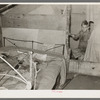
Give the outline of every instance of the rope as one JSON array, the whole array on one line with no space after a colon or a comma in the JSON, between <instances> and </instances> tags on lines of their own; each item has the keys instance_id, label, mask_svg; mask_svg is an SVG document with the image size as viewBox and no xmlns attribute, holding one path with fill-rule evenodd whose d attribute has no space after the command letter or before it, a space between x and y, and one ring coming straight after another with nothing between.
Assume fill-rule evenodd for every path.
<instances>
[{"instance_id":1,"label":"rope","mask_svg":"<svg viewBox=\"0 0 100 100\"><path fill-rule=\"evenodd\" d=\"M34 43L32 42L40 44L45 44L40 42L35 41L31 41L23 40L14 39L5 37L5 39L16 47L17 47L17 50L19 48L16 44L10 41L11 40L17 41L27 42L31 42ZM57 48L64 46L64 44L56 44L54 45L59 45L61 46L57 46L46 50L46 52L52 49ZM11 39L9 40L7 39Z\"/></svg>"},{"instance_id":2,"label":"rope","mask_svg":"<svg viewBox=\"0 0 100 100\"><path fill-rule=\"evenodd\" d=\"M12 44L18 49L19 47L14 43L7 39L6 40Z\"/></svg>"},{"instance_id":3,"label":"rope","mask_svg":"<svg viewBox=\"0 0 100 100\"><path fill-rule=\"evenodd\" d=\"M12 75L6 74L0 74L2 76L6 76L15 78L21 81L26 84L27 84L24 80L18 77Z\"/></svg>"},{"instance_id":4,"label":"rope","mask_svg":"<svg viewBox=\"0 0 100 100\"><path fill-rule=\"evenodd\" d=\"M23 40L14 39L5 37L5 39L7 39L8 41L8 39L16 41L28 42L32 42L40 44L45 44L40 42L35 41ZM54 44L57 45L65 45L63 44Z\"/></svg>"},{"instance_id":5,"label":"rope","mask_svg":"<svg viewBox=\"0 0 100 100\"><path fill-rule=\"evenodd\" d=\"M17 65L16 63L14 67L16 69L15 67L22 61L23 61L24 58L25 59L25 58L27 55L23 57L23 59L20 59L22 60L18 61ZM11 70L11 69L6 73L7 75ZM1 81L5 76L5 75L0 79ZM21 55L20 53L19 55ZM25 54L26 54L26 53L25 52Z\"/></svg>"},{"instance_id":6,"label":"rope","mask_svg":"<svg viewBox=\"0 0 100 100\"><path fill-rule=\"evenodd\" d=\"M14 70L27 84L27 81L16 69L9 63L3 58L0 56L1 61L2 60Z\"/></svg>"},{"instance_id":7,"label":"rope","mask_svg":"<svg viewBox=\"0 0 100 100\"><path fill-rule=\"evenodd\" d=\"M62 45L54 47L53 47L46 50L44 51L46 52L50 50L56 48L64 46Z\"/></svg>"},{"instance_id":8,"label":"rope","mask_svg":"<svg viewBox=\"0 0 100 100\"><path fill-rule=\"evenodd\" d=\"M8 39L16 41L28 42L34 42L39 44L43 44L43 43L35 41L31 41L23 40L14 39L5 37L5 39Z\"/></svg>"},{"instance_id":9,"label":"rope","mask_svg":"<svg viewBox=\"0 0 100 100\"><path fill-rule=\"evenodd\" d=\"M31 42L34 43L32 42L40 44L45 44L40 42L35 41L31 41L27 40L29 41L25 40L21 40L15 39L4 37L7 41L14 45L17 49L20 49L16 44L10 41L11 40L18 41L27 42ZM47 49L46 52L52 49L59 48L59 47L63 47L66 45L64 44L54 44L56 45L60 45L52 48ZM64 47L63 49L64 52Z\"/></svg>"}]
</instances>

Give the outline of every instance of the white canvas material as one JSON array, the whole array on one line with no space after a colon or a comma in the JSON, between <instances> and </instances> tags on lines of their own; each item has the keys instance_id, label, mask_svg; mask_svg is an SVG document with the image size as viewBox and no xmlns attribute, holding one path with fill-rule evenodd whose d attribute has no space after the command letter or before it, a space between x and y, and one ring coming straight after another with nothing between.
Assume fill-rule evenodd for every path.
<instances>
[{"instance_id":1,"label":"white canvas material","mask_svg":"<svg viewBox=\"0 0 100 100\"><path fill-rule=\"evenodd\" d=\"M84 61L99 62L100 62L100 21L95 27L92 33L91 32L90 40L89 38L88 43L86 51L84 58Z\"/></svg>"}]
</instances>

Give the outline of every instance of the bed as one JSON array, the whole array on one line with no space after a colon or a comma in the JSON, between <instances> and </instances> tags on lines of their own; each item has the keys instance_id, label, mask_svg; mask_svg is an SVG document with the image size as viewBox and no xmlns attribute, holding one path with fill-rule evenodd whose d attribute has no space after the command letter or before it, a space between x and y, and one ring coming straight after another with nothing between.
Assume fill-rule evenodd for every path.
<instances>
[{"instance_id":1,"label":"bed","mask_svg":"<svg viewBox=\"0 0 100 100\"><path fill-rule=\"evenodd\" d=\"M32 45L32 49L24 47L16 47L14 42L14 46L7 46L0 48L0 54L4 56L2 58L8 62L14 67L12 68L10 68L7 64L6 62L1 59L0 60L0 89L15 90L22 90L26 89L31 85L25 83L27 80L27 83L31 81L29 80L33 80L31 79L30 78L30 58L29 56L25 58L21 55L25 53L27 53L28 55L29 51L35 54L44 55L46 55L46 59L45 61L41 61L37 64L36 68L38 69L37 72L37 76L35 78L35 87L36 88L32 87L29 89L40 90L50 90L55 88L55 84L58 84L58 88L59 87L61 88L64 84L66 80L66 62L65 58L63 54L64 54L64 44L62 47L62 53L48 52L42 50L34 49ZM52 49L59 47L60 46L57 46L53 48L49 48L48 51ZM22 58L19 62L18 58L19 58L22 57ZM59 83L57 80L59 76ZM22 54L18 53L21 52ZM11 40L10 38L9 42ZM24 61L22 60L23 58L24 60ZM15 72L17 71L18 73ZM31 42L33 42L32 40ZM42 42L41 44L43 44ZM26 60L27 58L27 62ZM22 61L24 62L21 62Z\"/></svg>"}]
</instances>

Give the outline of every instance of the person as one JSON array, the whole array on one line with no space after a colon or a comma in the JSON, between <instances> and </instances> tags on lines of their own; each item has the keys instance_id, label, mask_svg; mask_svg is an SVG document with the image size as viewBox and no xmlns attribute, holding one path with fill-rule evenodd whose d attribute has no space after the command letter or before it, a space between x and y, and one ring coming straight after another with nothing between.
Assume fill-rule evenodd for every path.
<instances>
[{"instance_id":1,"label":"person","mask_svg":"<svg viewBox=\"0 0 100 100\"><path fill-rule=\"evenodd\" d=\"M72 49L71 54L71 58L74 58L79 60L83 60L85 52L87 47L87 43L90 36L89 26L89 22L88 24L87 20L84 20L81 24L81 29L78 34L73 34L69 36L74 39L76 41L80 40L79 41L79 43L78 48L74 49Z\"/></svg>"},{"instance_id":2,"label":"person","mask_svg":"<svg viewBox=\"0 0 100 100\"><path fill-rule=\"evenodd\" d=\"M89 30L91 34L94 28L94 22L93 21L89 21Z\"/></svg>"}]
</instances>

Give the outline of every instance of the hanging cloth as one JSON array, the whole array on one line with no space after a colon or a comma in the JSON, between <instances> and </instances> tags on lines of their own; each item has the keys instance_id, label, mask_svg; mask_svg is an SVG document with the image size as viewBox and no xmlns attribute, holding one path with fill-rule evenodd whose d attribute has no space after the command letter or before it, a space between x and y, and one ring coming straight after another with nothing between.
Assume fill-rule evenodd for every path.
<instances>
[{"instance_id":1,"label":"hanging cloth","mask_svg":"<svg viewBox=\"0 0 100 100\"><path fill-rule=\"evenodd\" d=\"M100 62L100 21L94 28L93 33L92 31L89 41L88 39L88 43L86 51L84 58L84 61L96 62Z\"/></svg>"}]
</instances>

